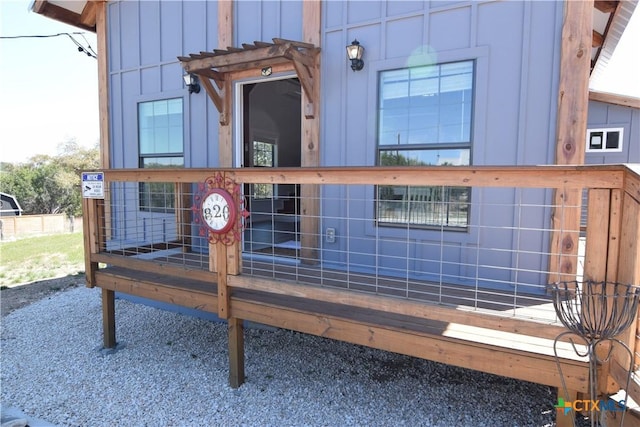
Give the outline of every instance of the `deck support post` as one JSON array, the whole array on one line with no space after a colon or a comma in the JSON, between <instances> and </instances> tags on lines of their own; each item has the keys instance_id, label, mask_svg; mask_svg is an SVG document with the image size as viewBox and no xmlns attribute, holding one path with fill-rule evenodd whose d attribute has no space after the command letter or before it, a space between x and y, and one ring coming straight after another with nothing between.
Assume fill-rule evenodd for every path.
<instances>
[{"instance_id":1,"label":"deck support post","mask_svg":"<svg viewBox=\"0 0 640 427\"><path fill-rule=\"evenodd\" d=\"M243 383L245 378L244 367L244 333L243 320L233 317L228 319L228 333L229 367L229 383L232 388L239 388Z\"/></svg>"},{"instance_id":2,"label":"deck support post","mask_svg":"<svg viewBox=\"0 0 640 427\"><path fill-rule=\"evenodd\" d=\"M567 411L556 409L556 427L574 427L575 413L573 410ZM569 389L565 395L564 390L558 388L558 403L562 401L567 402L572 402L576 400L578 396L578 392Z\"/></svg>"},{"instance_id":3,"label":"deck support post","mask_svg":"<svg viewBox=\"0 0 640 427\"><path fill-rule=\"evenodd\" d=\"M106 349L111 349L116 348L115 311L115 292L107 289L102 289L102 306L103 328L103 347Z\"/></svg>"}]
</instances>

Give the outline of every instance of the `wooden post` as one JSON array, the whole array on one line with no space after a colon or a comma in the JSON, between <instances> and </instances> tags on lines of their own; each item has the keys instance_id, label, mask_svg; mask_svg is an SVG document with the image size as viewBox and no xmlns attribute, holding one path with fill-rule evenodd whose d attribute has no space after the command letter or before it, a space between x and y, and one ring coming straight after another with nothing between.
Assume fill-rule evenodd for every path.
<instances>
[{"instance_id":1,"label":"wooden post","mask_svg":"<svg viewBox=\"0 0 640 427\"><path fill-rule=\"evenodd\" d=\"M116 336L115 313L115 292L107 289L102 289L103 338L103 345L105 349L111 349L116 347Z\"/></svg>"},{"instance_id":2,"label":"wooden post","mask_svg":"<svg viewBox=\"0 0 640 427\"><path fill-rule=\"evenodd\" d=\"M210 248L216 253L217 273L218 303L218 316L223 319L229 319L229 294L227 286L227 246L220 242L214 244L210 244Z\"/></svg>"},{"instance_id":3,"label":"wooden post","mask_svg":"<svg viewBox=\"0 0 640 427\"><path fill-rule=\"evenodd\" d=\"M566 1L565 8L561 49L556 141L556 165L583 164L584 159L587 119L592 31L593 1ZM581 191L573 190L556 190L554 197L554 212L552 216L552 224L554 231L551 240L551 255L549 265L549 281L572 280L577 270L577 256L579 236Z\"/></svg>"},{"instance_id":4,"label":"wooden post","mask_svg":"<svg viewBox=\"0 0 640 427\"><path fill-rule=\"evenodd\" d=\"M575 427L574 421L575 417L575 412L572 410L565 413L565 410L556 409L556 427ZM566 396L562 390L558 389L558 402L564 401L565 402L572 402L576 400L578 396L578 393L570 390Z\"/></svg>"},{"instance_id":5,"label":"wooden post","mask_svg":"<svg viewBox=\"0 0 640 427\"><path fill-rule=\"evenodd\" d=\"M178 239L181 243L183 252L186 252L191 244L191 229L192 215L191 206L192 202L191 191L191 183L175 183L175 198L174 200Z\"/></svg>"},{"instance_id":6,"label":"wooden post","mask_svg":"<svg viewBox=\"0 0 640 427\"><path fill-rule=\"evenodd\" d=\"M611 214L611 190L605 189L590 189L588 195L588 205L586 239L587 245L585 252L584 270L583 275L585 281L604 282L607 278L608 254L610 247L609 225ZM597 381L598 385L597 396L586 396L586 398L596 400L602 395L615 393L617 391L615 383L609 376L609 370L610 362L599 365ZM610 349L610 343L602 342L595 350L599 360L606 360ZM596 291L603 290L592 283L592 290ZM610 306L614 302L609 298L605 303ZM607 312L611 312L609 307Z\"/></svg>"},{"instance_id":7,"label":"wooden post","mask_svg":"<svg viewBox=\"0 0 640 427\"><path fill-rule=\"evenodd\" d=\"M316 55L314 66L312 70L313 94L309 94L303 91L301 99L303 112L302 121L301 154L301 167L317 167L320 163L320 116L320 55ZM301 245L300 256L303 263L316 263L318 258L319 219L319 186L306 184L301 186L301 213L300 236ZM321 38L321 0L308 0L303 3L303 40L320 48ZM313 111L309 111L309 105L313 105Z\"/></svg>"},{"instance_id":8,"label":"wooden post","mask_svg":"<svg viewBox=\"0 0 640 427\"><path fill-rule=\"evenodd\" d=\"M104 241L101 237L101 226L105 218L100 216L100 212L105 210L98 208L98 200L85 198L82 202L83 208L83 230L84 252L85 275L87 286L91 288L95 286L95 273L98 268L98 262L91 262L91 255L99 253Z\"/></svg>"},{"instance_id":9,"label":"wooden post","mask_svg":"<svg viewBox=\"0 0 640 427\"><path fill-rule=\"evenodd\" d=\"M229 383L232 388L237 388L243 384L245 378L244 365L244 339L243 320L234 317L228 319L228 337L229 365L230 369L229 374Z\"/></svg>"}]
</instances>

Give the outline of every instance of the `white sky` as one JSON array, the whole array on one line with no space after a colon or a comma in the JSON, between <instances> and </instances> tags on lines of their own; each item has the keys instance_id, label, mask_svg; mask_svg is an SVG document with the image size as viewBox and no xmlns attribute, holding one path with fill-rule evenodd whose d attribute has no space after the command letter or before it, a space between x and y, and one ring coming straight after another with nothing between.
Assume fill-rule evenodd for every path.
<instances>
[{"instance_id":1,"label":"white sky","mask_svg":"<svg viewBox=\"0 0 640 427\"><path fill-rule=\"evenodd\" d=\"M97 60L79 52L73 42L66 36L52 38L24 39L0 39L0 160L10 162L24 161L36 154L56 154L59 143L74 137L82 146L91 147L99 141L97 73ZM78 28L63 24L29 11L30 0L0 0L0 36L29 35L43 35L82 31ZM97 48L95 34L87 32L85 36L94 50ZM79 41L85 42L80 36L74 36Z\"/></svg>"},{"instance_id":2,"label":"white sky","mask_svg":"<svg viewBox=\"0 0 640 427\"><path fill-rule=\"evenodd\" d=\"M74 137L82 146L91 147L99 141L97 70L97 61L79 52L73 42L66 37L41 39L0 39L0 161L21 162L36 154L56 154L58 144ZM607 77L591 89L640 97L640 13L637 9L608 66ZM63 32L75 32L81 30L28 11L30 0L0 0L0 36L53 34ZM97 48L95 34L87 32L85 36L93 49Z\"/></svg>"}]
</instances>

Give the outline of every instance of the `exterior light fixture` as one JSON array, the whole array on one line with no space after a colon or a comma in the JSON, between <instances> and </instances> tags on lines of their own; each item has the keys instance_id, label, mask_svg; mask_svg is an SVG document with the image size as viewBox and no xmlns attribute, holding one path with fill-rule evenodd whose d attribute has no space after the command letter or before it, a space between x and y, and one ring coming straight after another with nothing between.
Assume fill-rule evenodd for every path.
<instances>
[{"instance_id":1,"label":"exterior light fixture","mask_svg":"<svg viewBox=\"0 0 640 427\"><path fill-rule=\"evenodd\" d=\"M200 87L199 83L198 78L196 75L188 73L183 75L184 82L187 87L190 94L193 93L199 93L200 91Z\"/></svg>"},{"instance_id":2,"label":"exterior light fixture","mask_svg":"<svg viewBox=\"0 0 640 427\"><path fill-rule=\"evenodd\" d=\"M351 62L351 67L353 71L357 71L362 70L364 66L364 62L362 59L364 48L355 38L351 45L346 46L348 58Z\"/></svg>"}]
</instances>

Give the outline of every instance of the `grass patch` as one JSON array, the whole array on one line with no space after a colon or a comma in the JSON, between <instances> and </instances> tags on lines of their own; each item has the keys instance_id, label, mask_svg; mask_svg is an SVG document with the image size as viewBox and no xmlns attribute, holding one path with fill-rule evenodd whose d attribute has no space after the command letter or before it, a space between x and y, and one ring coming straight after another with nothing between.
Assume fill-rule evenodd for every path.
<instances>
[{"instance_id":1,"label":"grass patch","mask_svg":"<svg viewBox=\"0 0 640 427\"><path fill-rule=\"evenodd\" d=\"M75 274L84 270L83 233L69 233L35 237L0 243L0 286L16 285L56 277Z\"/></svg>"}]
</instances>

